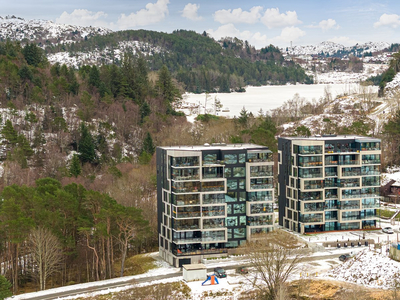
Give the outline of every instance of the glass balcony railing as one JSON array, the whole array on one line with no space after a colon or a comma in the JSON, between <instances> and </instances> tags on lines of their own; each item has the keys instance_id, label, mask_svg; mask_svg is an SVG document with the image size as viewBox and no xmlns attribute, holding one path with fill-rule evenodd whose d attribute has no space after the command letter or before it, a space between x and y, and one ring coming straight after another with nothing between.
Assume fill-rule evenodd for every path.
<instances>
[{"instance_id":1,"label":"glass balcony railing","mask_svg":"<svg viewBox=\"0 0 400 300\"><path fill-rule=\"evenodd\" d=\"M320 211L324 211L325 207L325 203L308 203L304 204L304 212L309 212Z\"/></svg>"},{"instance_id":2,"label":"glass balcony railing","mask_svg":"<svg viewBox=\"0 0 400 300\"><path fill-rule=\"evenodd\" d=\"M300 222L305 223L319 223L323 222L323 215L321 214L302 214L300 218Z\"/></svg>"},{"instance_id":3,"label":"glass balcony railing","mask_svg":"<svg viewBox=\"0 0 400 300\"><path fill-rule=\"evenodd\" d=\"M269 225L273 225L273 218L269 216L255 216L253 217L247 217L247 225L250 226L260 226Z\"/></svg>"}]
</instances>

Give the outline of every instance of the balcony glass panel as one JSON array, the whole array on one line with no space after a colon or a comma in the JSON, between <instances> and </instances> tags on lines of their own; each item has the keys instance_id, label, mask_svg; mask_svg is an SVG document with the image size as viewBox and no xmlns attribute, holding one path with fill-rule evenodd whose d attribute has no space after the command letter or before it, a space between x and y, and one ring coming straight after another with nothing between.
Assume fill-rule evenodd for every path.
<instances>
[{"instance_id":1,"label":"balcony glass panel","mask_svg":"<svg viewBox=\"0 0 400 300\"><path fill-rule=\"evenodd\" d=\"M361 198L361 191L359 189L355 190L351 189L344 189L346 190L342 190L342 199L360 198Z\"/></svg>"},{"instance_id":2,"label":"balcony glass panel","mask_svg":"<svg viewBox=\"0 0 400 300\"><path fill-rule=\"evenodd\" d=\"M353 230L360 229L360 224L357 222L353 223L341 223L340 225L340 229L343 230Z\"/></svg>"},{"instance_id":3,"label":"balcony glass panel","mask_svg":"<svg viewBox=\"0 0 400 300\"><path fill-rule=\"evenodd\" d=\"M251 235L259 234L264 233L268 233L274 230L272 229L274 228L267 227L265 228L251 228Z\"/></svg>"},{"instance_id":4,"label":"balcony glass panel","mask_svg":"<svg viewBox=\"0 0 400 300\"><path fill-rule=\"evenodd\" d=\"M273 192L271 191L260 191L258 192L252 192L248 193L249 199L249 201L272 201L273 199Z\"/></svg>"},{"instance_id":5,"label":"balcony glass panel","mask_svg":"<svg viewBox=\"0 0 400 300\"><path fill-rule=\"evenodd\" d=\"M372 166L362 166L361 169L361 175L365 176L370 175L380 175L380 166L374 165Z\"/></svg>"},{"instance_id":6,"label":"balcony glass panel","mask_svg":"<svg viewBox=\"0 0 400 300\"><path fill-rule=\"evenodd\" d=\"M315 167L322 166L323 164L322 157L321 155L319 156L301 156L298 158L299 166L302 167Z\"/></svg>"},{"instance_id":7,"label":"balcony glass panel","mask_svg":"<svg viewBox=\"0 0 400 300\"><path fill-rule=\"evenodd\" d=\"M336 200L326 200L325 203L325 210L339 209L337 208L339 208L338 201Z\"/></svg>"},{"instance_id":8,"label":"balcony glass panel","mask_svg":"<svg viewBox=\"0 0 400 300\"><path fill-rule=\"evenodd\" d=\"M250 207L250 213L253 214L274 213L273 212L273 205L271 204L264 203L261 203L257 204L251 204Z\"/></svg>"},{"instance_id":9,"label":"balcony glass panel","mask_svg":"<svg viewBox=\"0 0 400 300\"><path fill-rule=\"evenodd\" d=\"M339 155L339 165L358 165L359 163L358 156L354 154L352 155Z\"/></svg>"},{"instance_id":10,"label":"balcony glass panel","mask_svg":"<svg viewBox=\"0 0 400 300\"><path fill-rule=\"evenodd\" d=\"M336 199L338 198L337 189L329 189L325 190L325 199Z\"/></svg>"},{"instance_id":11,"label":"balcony glass panel","mask_svg":"<svg viewBox=\"0 0 400 300\"><path fill-rule=\"evenodd\" d=\"M246 176L245 172L245 168L243 167L233 167L233 177L244 177Z\"/></svg>"},{"instance_id":12,"label":"balcony glass panel","mask_svg":"<svg viewBox=\"0 0 400 300\"><path fill-rule=\"evenodd\" d=\"M201 191L204 192L225 191L224 181L217 181L215 182L202 182L201 185Z\"/></svg>"},{"instance_id":13,"label":"balcony glass panel","mask_svg":"<svg viewBox=\"0 0 400 300\"><path fill-rule=\"evenodd\" d=\"M359 176L361 175L361 168L359 167L345 167L347 168L342 168L342 175L340 176L344 177Z\"/></svg>"},{"instance_id":14,"label":"balcony glass panel","mask_svg":"<svg viewBox=\"0 0 400 300\"><path fill-rule=\"evenodd\" d=\"M173 244L176 248L172 250L172 253L177 256L196 255L205 255L214 254L227 253L228 249L224 247L224 243L218 244L205 244L195 243L193 244L183 244L177 245Z\"/></svg>"},{"instance_id":15,"label":"balcony glass panel","mask_svg":"<svg viewBox=\"0 0 400 300\"><path fill-rule=\"evenodd\" d=\"M200 219L184 219L182 220L174 219L174 222L173 229L178 230L193 230L200 229Z\"/></svg>"},{"instance_id":16,"label":"balcony glass panel","mask_svg":"<svg viewBox=\"0 0 400 300\"><path fill-rule=\"evenodd\" d=\"M203 219L203 229L207 229L220 228L224 227L225 219L223 218L213 218L209 219Z\"/></svg>"},{"instance_id":17,"label":"balcony glass panel","mask_svg":"<svg viewBox=\"0 0 400 300\"><path fill-rule=\"evenodd\" d=\"M356 201L358 200L354 201L341 201L340 204L340 209L343 210L349 210L360 209L360 201Z\"/></svg>"},{"instance_id":18,"label":"balcony glass panel","mask_svg":"<svg viewBox=\"0 0 400 300\"><path fill-rule=\"evenodd\" d=\"M206 165L217 164L217 154L205 154L203 158L203 165Z\"/></svg>"},{"instance_id":19,"label":"balcony glass panel","mask_svg":"<svg viewBox=\"0 0 400 300\"><path fill-rule=\"evenodd\" d=\"M225 168L224 173L224 177L227 178L232 177L232 168Z\"/></svg>"},{"instance_id":20,"label":"balcony glass panel","mask_svg":"<svg viewBox=\"0 0 400 300\"><path fill-rule=\"evenodd\" d=\"M178 206L191 205L199 205L200 203L200 199L199 194L182 194L178 195L172 194L172 202L173 204Z\"/></svg>"},{"instance_id":21,"label":"balcony glass panel","mask_svg":"<svg viewBox=\"0 0 400 300\"><path fill-rule=\"evenodd\" d=\"M325 221L333 221L338 219L338 212L336 211L326 211L325 214Z\"/></svg>"},{"instance_id":22,"label":"balcony glass panel","mask_svg":"<svg viewBox=\"0 0 400 300\"><path fill-rule=\"evenodd\" d=\"M200 217L200 206L187 206L185 207L176 207L176 211L173 211L175 219L176 218L193 218Z\"/></svg>"},{"instance_id":23,"label":"balcony glass panel","mask_svg":"<svg viewBox=\"0 0 400 300\"><path fill-rule=\"evenodd\" d=\"M302 200L318 200L322 199L322 192L320 191L316 192L300 192L299 195L299 199Z\"/></svg>"},{"instance_id":24,"label":"balcony glass panel","mask_svg":"<svg viewBox=\"0 0 400 300\"><path fill-rule=\"evenodd\" d=\"M304 203L304 212L322 211L324 210L325 204L324 202L319 202L317 203Z\"/></svg>"},{"instance_id":25,"label":"balcony glass panel","mask_svg":"<svg viewBox=\"0 0 400 300\"><path fill-rule=\"evenodd\" d=\"M203 206L202 209L202 216L205 217L221 216L225 216L225 206Z\"/></svg>"},{"instance_id":26,"label":"balcony glass panel","mask_svg":"<svg viewBox=\"0 0 400 300\"><path fill-rule=\"evenodd\" d=\"M367 198L378 197L380 196L380 191L379 187L375 187L371 188L362 188L361 191L361 195L363 198Z\"/></svg>"},{"instance_id":27,"label":"balcony glass panel","mask_svg":"<svg viewBox=\"0 0 400 300\"><path fill-rule=\"evenodd\" d=\"M338 143L337 146L337 152L342 152L340 153L347 152L355 152L357 151L355 143Z\"/></svg>"},{"instance_id":28,"label":"balcony glass panel","mask_svg":"<svg viewBox=\"0 0 400 300\"><path fill-rule=\"evenodd\" d=\"M363 165L368 164L379 164L381 163L380 154L373 154L369 155L362 155L362 163Z\"/></svg>"},{"instance_id":29,"label":"balcony glass panel","mask_svg":"<svg viewBox=\"0 0 400 300\"><path fill-rule=\"evenodd\" d=\"M225 164L236 164L238 163L238 159L237 154L225 154L224 157Z\"/></svg>"},{"instance_id":30,"label":"balcony glass panel","mask_svg":"<svg viewBox=\"0 0 400 300\"><path fill-rule=\"evenodd\" d=\"M324 188L324 182L321 180L308 180L304 182L304 189L308 190L309 189L320 189Z\"/></svg>"},{"instance_id":31,"label":"balcony glass panel","mask_svg":"<svg viewBox=\"0 0 400 300\"><path fill-rule=\"evenodd\" d=\"M273 225L273 217L271 216L254 216L252 217L247 217L247 225L250 226L258 226L269 225Z\"/></svg>"},{"instance_id":32,"label":"balcony glass panel","mask_svg":"<svg viewBox=\"0 0 400 300\"><path fill-rule=\"evenodd\" d=\"M264 150L266 151L254 152L249 152L247 153L247 157L249 162L269 162L273 161L272 152L269 150Z\"/></svg>"},{"instance_id":33,"label":"balcony glass panel","mask_svg":"<svg viewBox=\"0 0 400 300\"><path fill-rule=\"evenodd\" d=\"M325 170L325 177L333 177L338 176L337 169L337 167L326 167Z\"/></svg>"},{"instance_id":34,"label":"balcony glass panel","mask_svg":"<svg viewBox=\"0 0 400 300\"><path fill-rule=\"evenodd\" d=\"M307 155L312 154L322 154L322 146L299 146L299 154L303 154Z\"/></svg>"},{"instance_id":35,"label":"balcony glass panel","mask_svg":"<svg viewBox=\"0 0 400 300\"><path fill-rule=\"evenodd\" d=\"M271 178L258 178L256 179L250 179L250 188L251 190L262 189L269 189L273 188L273 179Z\"/></svg>"},{"instance_id":36,"label":"balcony glass panel","mask_svg":"<svg viewBox=\"0 0 400 300\"><path fill-rule=\"evenodd\" d=\"M380 202L379 198L363 198L362 201L362 207L363 209L372 208L379 208L380 206Z\"/></svg>"},{"instance_id":37,"label":"balcony glass panel","mask_svg":"<svg viewBox=\"0 0 400 300\"><path fill-rule=\"evenodd\" d=\"M227 192L225 195L225 201L228 202L236 202L238 201L237 196L237 192Z\"/></svg>"},{"instance_id":38,"label":"balcony glass panel","mask_svg":"<svg viewBox=\"0 0 400 300\"><path fill-rule=\"evenodd\" d=\"M225 240L226 238L226 234L225 230L221 231L203 231L202 234L202 240L203 242L210 241L218 241Z\"/></svg>"},{"instance_id":39,"label":"balcony glass panel","mask_svg":"<svg viewBox=\"0 0 400 300\"><path fill-rule=\"evenodd\" d=\"M242 239L246 238L246 232L245 228L236 228L233 230L234 238L242 238Z\"/></svg>"},{"instance_id":40,"label":"balcony glass panel","mask_svg":"<svg viewBox=\"0 0 400 300\"><path fill-rule=\"evenodd\" d=\"M203 194L203 204L220 204L225 203L225 194L221 193L217 194Z\"/></svg>"},{"instance_id":41,"label":"balcony glass panel","mask_svg":"<svg viewBox=\"0 0 400 300\"><path fill-rule=\"evenodd\" d=\"M338 155L326 155L325 158L325 164L326 166L333 165L338 165Z\"/></svg>"},{"instance_id":42,"label":"balcony glass panel","mask_svg":"<svg viewBox=\"0 0 400 300\"><path fill-rule=\"evenodd\" d=\"M175 169L175 167L172 171L171 176L172 174L172 180L180 181L185 180L199 180L199 168L189 168Z\"/></svg>"},{"instance_id":43,"label":"balcony glass panel","mask_svg":"<svg viewBox=\"0 0 400 300\"><path fill-rule=\"evenodd\" d=\"M228 217L226 218L226 222L227 226L238 226L238 217L236 216L234 217Z\"/></svg>"},{"instance_id":44,"label":"balcony glass panel","mask_svg":"<svg viewBox=\"0 0 400 300\"><path fill-rule=\"evenodd\" d=\"M172 157L171 160L171 165L175 167L180 167L195 166L199 166L199 157L197 156L193 156L195 157Z\"/></svg>"},{"instance_id":45,"label":"balcony glass panel","mask_svg":"<svg viewBox=\"0 0 400 300\"><path fill-rule=\"evenodd\" d=\"M238 188L238 184L237 180L228 179L227 182L227 188L231 190L236 190Z\"/></svg>"},{"instance_id":46,"label":"balcony glass panel","mask_svg":"<svg viewBox=\"0 0 400 300\"><path fill-rule=\"evenodd\" d=\"M349 179L340 179L340 187L360 187L360 179L358 178L353 178Z\"/></svg>"},{"instance_id":47,"label":"balcony glass panel","mask_svg":"<svg viewBox=\"0 0 400 300\"><path fill-rule=\"evenodd\" d=\"M300 218L300 222L305 223L316 223L323 222L323 214L321 213L312 214L314 213L310 214L301 214Z\"/></svg>"},{"instance_id":48,"label":"balcony glass panel","mask_svg":"<svg viewBox=\"0 0 400 300\"><path fill-rule=\"evenodd\" d=\"M324 177L323 174L323 169L322 167L320 168L308 168L304 169L304 168L299 169L299 177L302 178L320 178Z\"/></svg>"},{"instance_id":49,"label":"balcony glass panel","mask_svg":"<svg viewBox=\"0 0 400 300\"><path fill-rule=\"evenodd\" d=\"M361 216L360 211L351 211L347 212L341 212L342 214L342 220L344 221L353 220L357 220L361 219Z\"/></svg>"},{"instance_id":50,"label":"balcony glass panel","mask_svg":"<svg viewBox=\"0 0 400 300\"><path fill-rule=\"evenodd\" d=\"M361 150L364 151L380 150L380 142L362 142L361 145Z\"/></svg>"},{"instance_id":51,"label":"balcony glass panel","mask_svg":"<svg viewBox=\"0 0 400 300\"><path fill-rule=\"evenodd\" d=\"M271 165L267 165L269 166L250 166L250 177L264 177L273 176L273 166Z\"/></svg>"},{"instance_id":52,"label":"balcony glass panel","mask_svg":"<svg viewBox=\"0 0 400 300\"><path fill-rule=\"evenodd\" d=\"M188 181L190 182L173 182L172 189L173 192L176 193L186 193L199 192L200 188L200 182L194 182Z\"/></svg>"},{"instance_id":53,"label":"balcony glass panel","mask_svg":"<svg viewBox=\"0 0 400 300\"><path fill-rule=\"evenodd\" d=\"M239 192L239 201L246 201L246 192Z\"/></svg>"},{"instance_id":54,"label":"balcony glass panel","mask_svg":"<svg viewBox=\"0 0 400 300\"><path fill-rule=\"evenodd\" d=\"M202 170L202 175L204 179L215 178L223 178L223 167L203 167Z\"/></svg>"},{"instance_id":55,"label":"balcony glass panel","mask_svg":"<svg viewBox=\"0 0 400 300\"><path fill-rule=\"evenodd\" d=\"M367 177L362 177L362 185L365 186L380 186L380 177L378 176L369 176Z\"/></svg>"},{"instance_id":56,"label":"balcony glass panel","mask_svg":"<svg viewBox=\"0 0 400 300\"><path fill-rule=\"evenodd\" d=\"M246 154L244 153L240 153L239 156L239 163L245 163L246 161Z\"/></svg>"},{"instance_id":57,"label":"balcony glass panel","mask_svg":"<svg viewBox=\"0 0 400 300\"><path fill-rule=\"evenodd\" d=\"M336 178L326 178L324 182L325 186L325 188L334 187L338 187L338 179Z\"/></svg>"}]
</instances>

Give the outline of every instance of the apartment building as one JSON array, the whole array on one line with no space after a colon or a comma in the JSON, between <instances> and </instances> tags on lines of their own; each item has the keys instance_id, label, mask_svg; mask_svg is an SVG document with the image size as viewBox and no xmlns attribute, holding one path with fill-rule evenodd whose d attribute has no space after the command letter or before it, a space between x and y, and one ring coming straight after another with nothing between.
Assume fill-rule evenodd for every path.
<instances>
[{"instance_id":1,"label":"apartment building","mask_svg":"<svg viewBox=\"0 0 400 300\"><path fill-rule=\"evenodd\" d=\"M273 209L274 190L273 181L273 164L272 153L267 147L251 144L235 144L231 145L223 144L206 144L202 146L186 146L158 147L156 152L157 162L157 192L159 247L160 256L172 265L178 267L184 264L199 263L203 258L221 256L225 255L232 249L238 247L257 233L268 232L273 229L275 220Z\"/></svg>"},{"instance_id":2,"label":"apartment building","mask_svg":"<svg viewBox=\"0 0 400 300\"><path fill-rule=\"evenodd\" d=\"M376 209L379 208L380 198L379 190L380 184L381 143L380 139L358 136L347 136L326 135L311 137L282 137L278 139L278 163L279 169L278 182L279 224L285 228L302 233L325 231L348 230L371 228L377 225Z\"/></svg>"}]
</instances>

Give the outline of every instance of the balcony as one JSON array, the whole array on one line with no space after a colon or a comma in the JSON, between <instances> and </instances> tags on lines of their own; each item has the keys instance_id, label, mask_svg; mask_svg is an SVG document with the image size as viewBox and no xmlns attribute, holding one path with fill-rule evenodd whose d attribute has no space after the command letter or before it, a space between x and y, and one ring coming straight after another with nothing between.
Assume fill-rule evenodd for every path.
<instances>
[{"instance_id":1,"label":"balcony","mask_svg":"<svg viewBox=\"0 0 400 300\"><path fill-rule=\"evenodd\" d=\"M321 214L302 214L300 218L300 222L305 223L319 223L323 222L323 215Z\"/></svg>"},{"instance_id":2,"label":"balcony","mask_svg":"<svg viewBox=\"0 0 400 300\"><path fill-rule=\"evenodd\" d=\"M342 160L344 161L339 161L339 165L359 165L359 160Z\"/></svg>"},{"instance_id":3,"label":"balcony","mask_svg":"<svg viewBox=\"0 0 400 300\"><path fill-rule=\"evenodd\" d=\"M364 165L369 164L381 164L381 160L379 159L368 159L370 160L365 159L367 160L362 160L362 164Z\"/></svg>"},{"instance_id":4,"label":"balcony","mask_svg":"<svg viewBox=\"0 0 400 300\"><path fill-rule=\"evenodd\" d=\"M212 249L208 249L190 250L184 250L176 249L178 250L173 250L173 254L176 256L180 256L199 255L220 254L221 253L228 253L228 249L226 248L216 248Z\"/></svg>"},{"instance_id":5,"label":"balcony","mask_svg":"<svg viewBox=\"0 0 400 300\"><path fill-rule=\"evenodd\" d=\"M247 225L250 226L260 226L273 225L273 218L269 216L257 216L253 217L247 217Z\"/></svg>"},{"instance_id":6,"label":"balcony","mask_svg":"<svg viewBox=\"0 0 400 300\"><path fill-rule=\"evenodd\" d=\"M179 176L175 176L173 173L172 176L172 180L175 181L183 181L198 180L200 179L199 175L195 175Z\"/></svg>"}]
</instances>

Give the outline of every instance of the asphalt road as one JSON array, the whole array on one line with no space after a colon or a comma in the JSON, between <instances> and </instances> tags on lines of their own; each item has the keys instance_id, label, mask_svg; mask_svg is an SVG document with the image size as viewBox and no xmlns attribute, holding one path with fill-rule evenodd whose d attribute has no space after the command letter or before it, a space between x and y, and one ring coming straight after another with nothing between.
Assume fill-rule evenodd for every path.
<instances>
[{"instance_id":1,"label":"asphalt road","mask_svg":"<svg viewBox=\"0 0 400 300\"><path fill-rule=\"evenodd\" d=\"M36 296L29 297L29 294L23 295L27 298L24 299L37 300L47 300L56 299L64 297L87 293L92 293L92 292L122 287L134 284L164 279L177 277L182 276L182 271L174 273L163 275L159 275L150 277L146 277L135 279L131 281L122 282L105 284L100 286L95 286L88 288L80 288L72 289L68 291L60 292L55 292L51 294L47 295ZM314 261L330 259L336 259L341 255L336 253L337 254L333 254L318 256L314 256L306 257L303 261L309 262L310 261ZM236 269L237 265L232 266L220 266L226 270ZM214 268L208 268L207 271L209 273L213 272Z\"/></svg>"}]
</instances>

